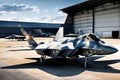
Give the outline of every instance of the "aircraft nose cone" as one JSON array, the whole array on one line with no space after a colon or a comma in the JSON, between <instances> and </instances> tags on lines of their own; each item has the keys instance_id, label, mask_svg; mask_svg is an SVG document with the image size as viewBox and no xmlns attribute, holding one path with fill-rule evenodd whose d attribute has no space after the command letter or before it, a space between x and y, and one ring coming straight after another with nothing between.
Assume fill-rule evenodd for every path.
<instances>
[{"instance_id":1,"label":"aircraft nose cone","mask_svg":"<svg viewBox=\"0 0 120 80\"><path fill-rule=\"evenodd\" d=\"M113 53L118 52L118 49L117 49L113 47L112 46L112 51Z\"/></svg>"},{"instance_id":2,"label":"aircraft nose cone","mask_svg":"<svg viewBox=\"0 0 120 80\"><path fill-rule=\"evenodd\" d=\"M110 46L105 46L103 50L104 50L106 54L110 54L114 53L118 51L119 50L114 47Z\"/></svg>"}]
</instances>

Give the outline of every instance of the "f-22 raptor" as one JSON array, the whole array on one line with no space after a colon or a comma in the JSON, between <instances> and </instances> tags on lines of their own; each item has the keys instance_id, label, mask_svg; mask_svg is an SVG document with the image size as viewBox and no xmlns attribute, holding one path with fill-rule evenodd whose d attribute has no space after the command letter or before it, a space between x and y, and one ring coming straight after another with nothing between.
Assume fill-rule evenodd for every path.
<instances>
[{"instance_id":1,"label":"f-22 raptor","mask_svg":"<svg viewBox=\"0 0 120 80\"><path fill-rule=\"evenodd\" d=\"M35 41L21 26L20 29L24 36L26 36L26 38L31 48L35 50L39 55L41 55L40 59L39 60L40 64L44 64L45 60L46 60L46 56L52 57L53 58L55 57L70 58L74 59L79 60L80 56L85 56L85 58L84 67L86 68L88 63L88 59L93 55L108 55L114 53L118 51L116 48L109 45L108 45L103 41L96 35L92 33L81 35L77 37L73 38L74 37L64 37L64 34L63 27L60 27L54 39L53 40L53 41L47 43L43 42L40 42L39 44L36 42Z\"/></svg>"}]
</instances>

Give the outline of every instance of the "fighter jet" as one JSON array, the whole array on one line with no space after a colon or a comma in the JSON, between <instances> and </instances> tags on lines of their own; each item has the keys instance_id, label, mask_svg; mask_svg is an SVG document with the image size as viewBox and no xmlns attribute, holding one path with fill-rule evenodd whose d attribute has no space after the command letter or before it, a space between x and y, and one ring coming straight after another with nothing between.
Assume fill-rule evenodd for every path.
<instances>
[{"instance_id":1,"label":"fighter jet","mask_svg":"<svg viewBox=\"0 0 120 80\"><path fill-rule=\"evenodd\" d=\"M12 35L5 37L5 39L9 39L10 42L10 38L13 42L13 39L17 39L18 41L22 41L20 40L24 41L25 37L21 35L13 34Z\"/></svg>"},{"instance_id":2,"label":"fighter jet","mask_svg":"<svg viewBox=\"0 0 120 80\"><path fill-rule=\"evenodd\" d=\"M60 27L54 39L52 40L54 41L46 42L40 42L39 44L24 30L21 26L20 29L24 36L26 36L26 38L31 48L35 50L37 53L37 54L41 55L40 59L39 60L40 64L44 64L46 59L47 59L46 55L47 56L54 58L54 57L56 58L60 57L65 58L70 58L74 59L79 60L80 56L84 56L85 58L84 67L87 68L88 60L92 55L108 55L114 53L118 51L116 48L111 46L107 44L103 41L96 35L92 33L81 35L77 37L64 37L63 27Z\"/></svg>"}]
</instances>

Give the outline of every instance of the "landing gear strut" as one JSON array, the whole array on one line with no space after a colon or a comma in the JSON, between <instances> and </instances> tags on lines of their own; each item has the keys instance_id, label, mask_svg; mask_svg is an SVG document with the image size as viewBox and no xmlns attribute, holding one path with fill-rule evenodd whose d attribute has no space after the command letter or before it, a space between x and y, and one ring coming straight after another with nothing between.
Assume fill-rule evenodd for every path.
<instances>
[{"instance_id":1,"label":"landing gear strut","mask_svg":"<svg viewBox=\"0 0 120 80\"><path fill-rule=\"evenodd\" d=\"M90 59L90 57L95 53L89 53L86 57L85 55L85 60L84 67L87 68L88 66L88 62Z\"/></svg>"},{"instance_id":2,"label":"landing gear strut","mask_svg":"<svg viewBox=\"0 0 120 80\"><path fill-rule=\"evenodd\" d=\"M87 68L88 66L88 64L89 56L86 56L85 59L84 63L84 67ZM79 56L75 56L74 59L79 63L80 63L79 58Z\"/></svg>"},{"instance_id":3,"label":"landing gear strut","mask_svg":"<svg viewBox=\"0 0 120 80\"><path fill-rule=\"evenodd\" d=\"M84 67L87 68L88 64L88 61L89 57L85 57Z\"/></svg>"},{"instance_id":4,"label":"landing gear strut","mask_svg":"<svg viewBox=\"0 0 120 80\"><path fill-rule=\"evenodd\" d=\"M42 57L44 56L40 57L37 61L37 64L42 65L44 65L46 61L46 57Z\"/></svg>"},{"instance_id":5,"label":"landing gear strut","mask_svg":"<svg viewBox=\"0 0 120 80\"><path fill-rule=\"evenodd\" d=\"M85 57L84 67L87 68L88 66L88 62L91 56L94 55L93 51L91 50L87 50L82 53Z\"/></svg>"}]
</instances>

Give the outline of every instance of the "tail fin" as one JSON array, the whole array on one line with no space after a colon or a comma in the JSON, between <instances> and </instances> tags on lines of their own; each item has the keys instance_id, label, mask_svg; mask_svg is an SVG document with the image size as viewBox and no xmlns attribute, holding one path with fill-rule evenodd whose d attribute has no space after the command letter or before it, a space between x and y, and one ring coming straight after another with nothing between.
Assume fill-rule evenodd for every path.
<instances>
[{"instance_id":1,"label":"tail fin","mask_svg":"<svg viewBox=\"0 0 120 80\"><path fill-rule=\"evenodd\" d=\"M64 33L63 29L64 31L63 27L60 27L57 33L56 34L55 38L54 39L55 41L59 41L64 37Z\"/></svg>"},{"instance_id":2,"label":"tail fin","mask_svg":"<svg viewBox=\"0 0 120 80\"><path fill-rule=\"evenodd\" d=\"M19 26L20 30L26 38L30 46L31 44L32 48L34 48L38 46L38 45L32 37L21 27L20 28Z\"/></svg>"}]
</instances>

